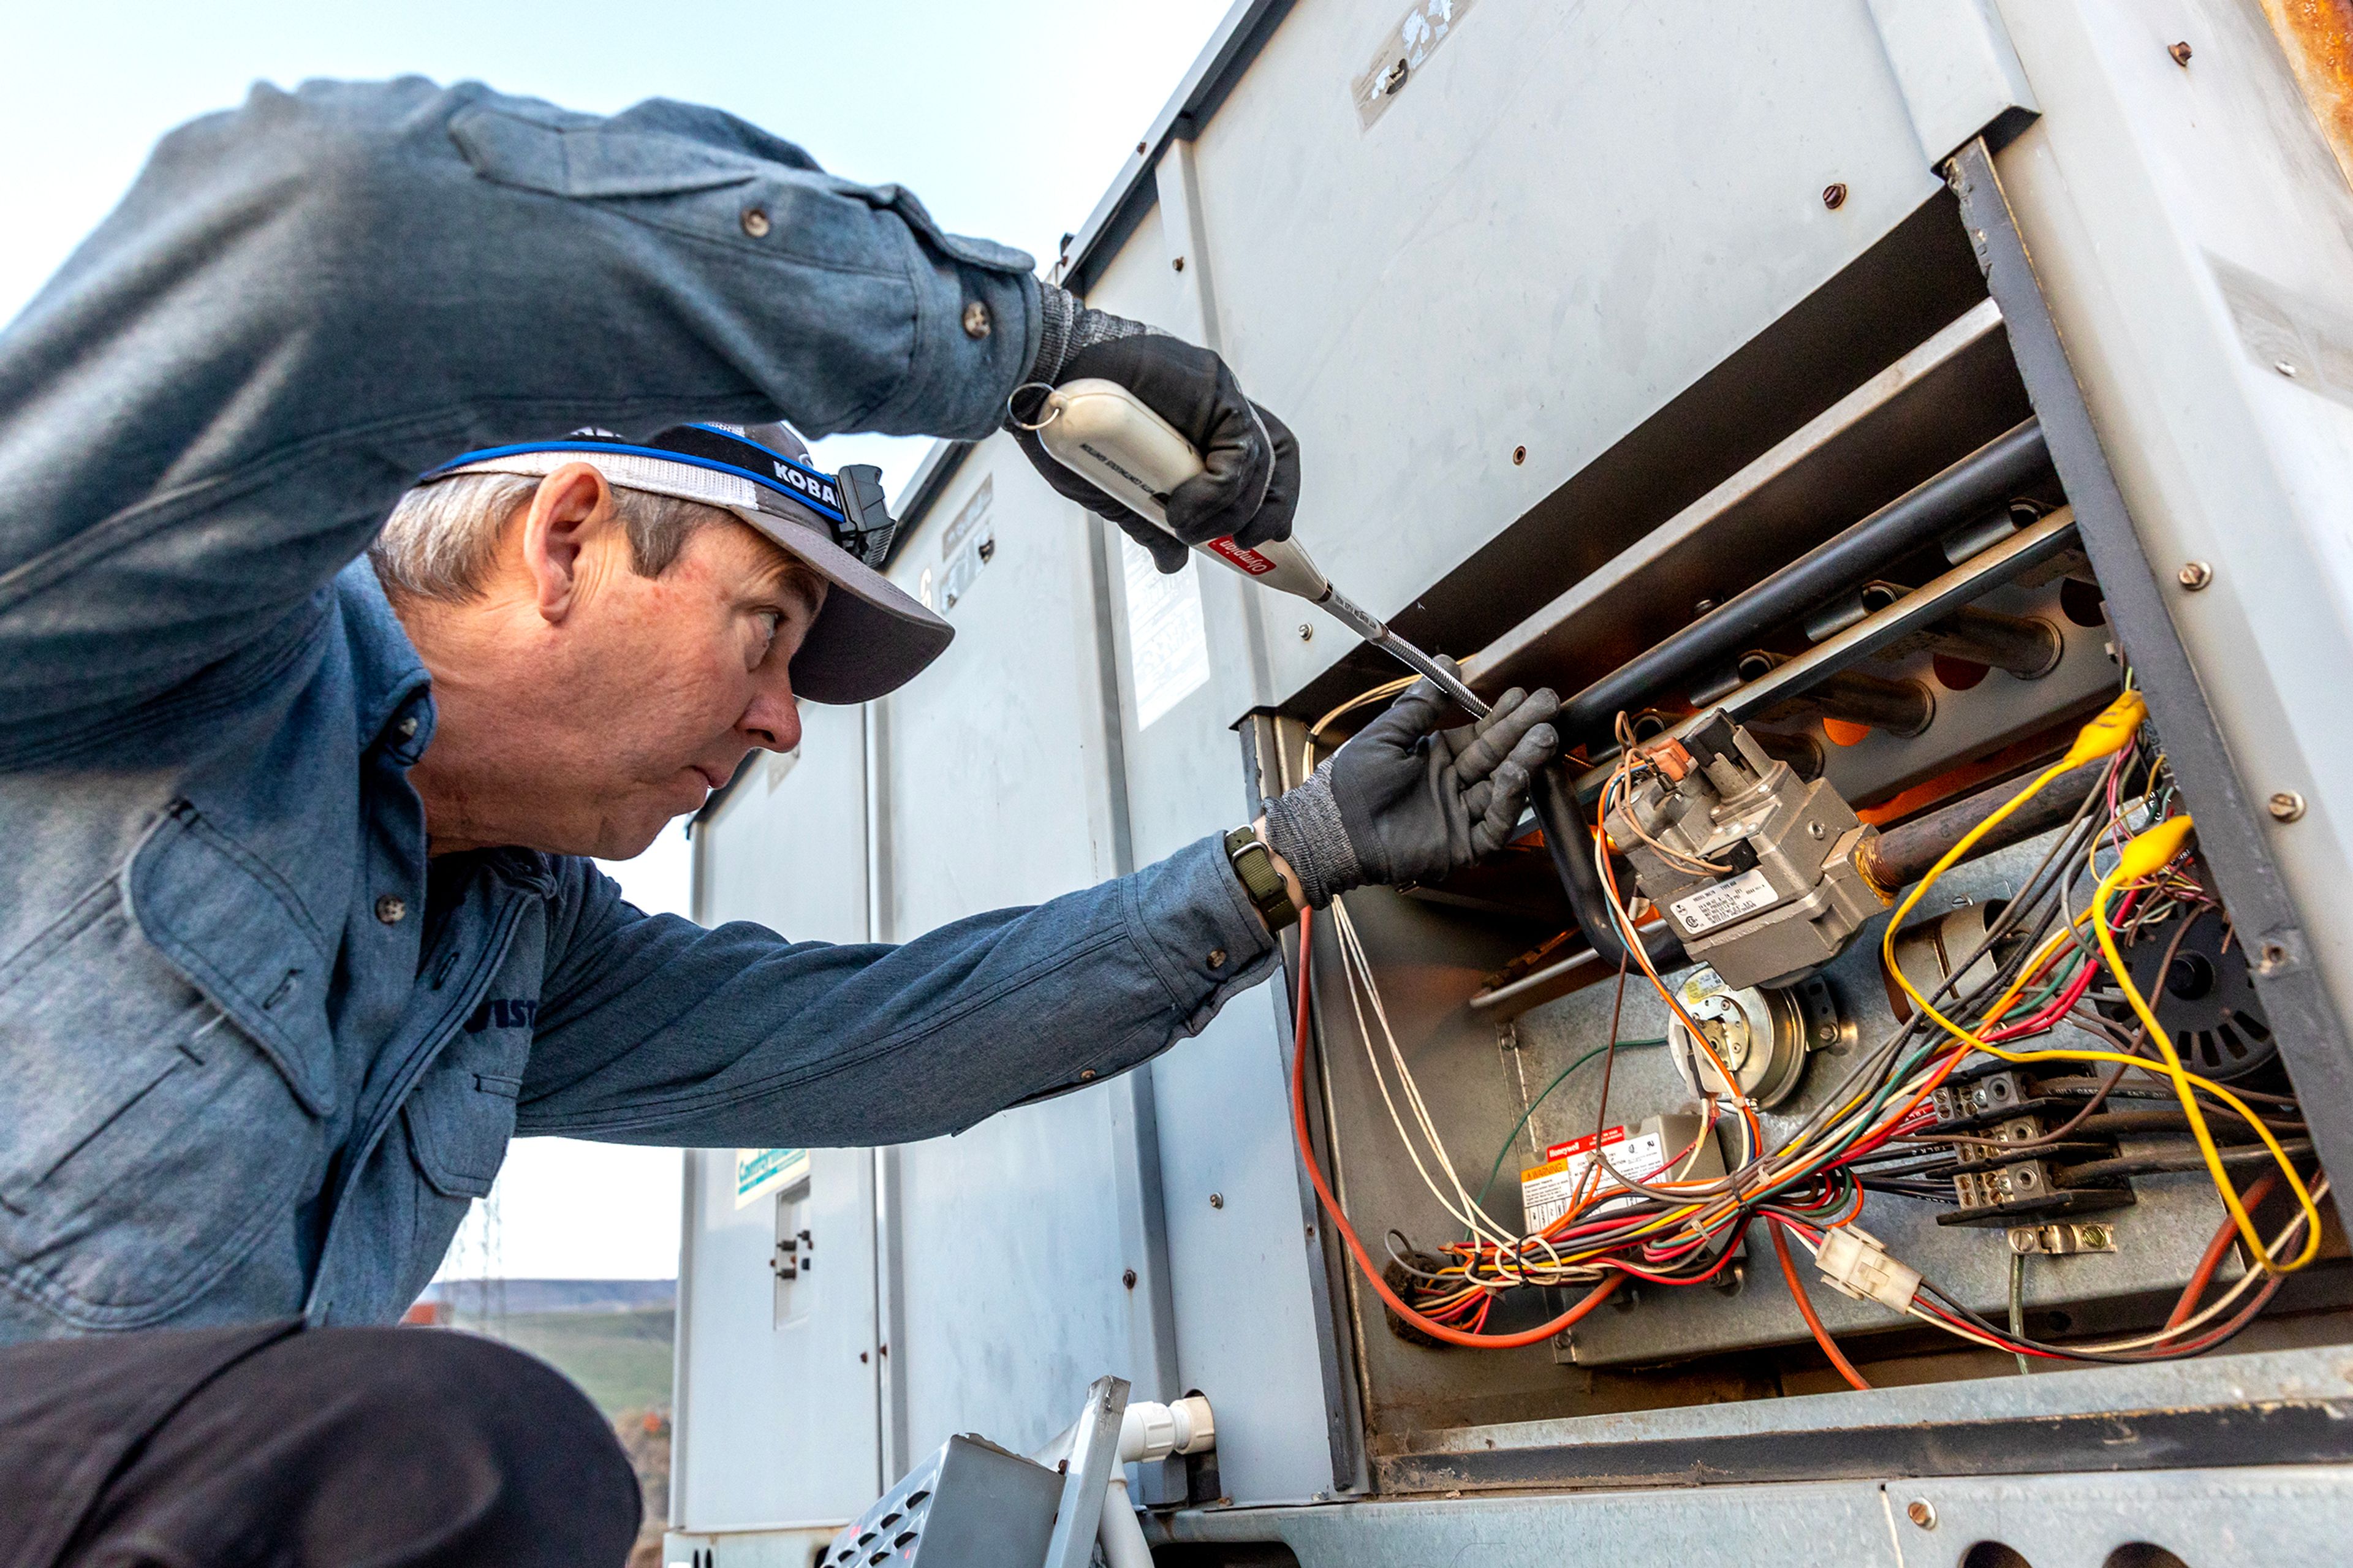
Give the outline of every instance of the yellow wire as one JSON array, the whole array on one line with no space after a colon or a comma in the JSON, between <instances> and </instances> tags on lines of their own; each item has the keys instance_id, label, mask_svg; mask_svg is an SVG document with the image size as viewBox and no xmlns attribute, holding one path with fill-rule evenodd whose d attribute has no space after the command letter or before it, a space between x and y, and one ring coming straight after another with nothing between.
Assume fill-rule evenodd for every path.
<instances>
[{"instance_id":1,"label":"yellow wire","mask_svg":"<svg viewBox=\"0 0 2353 1568\"><path fill-rule=\"evenodd\" d=\"M2270 1128L2228 1089L2183 1068L2167 1031L2160 1026L2124 966L2105 921L2105 903L2123 882L2154 874L2172 859L2191 829L2189 817L2169 819L2129 841L2116 868L2101 880L2094 900L2094 927L2111 971L2164 1055L2160 1063L2115 1051L2055 1049L2013 1052L1989 1043L1934 1008L1899 967L1893 950L1897 931L1934 882L1979 841L2061 774L2100 756L2112 755L2129 742L2147 710L2137 691L2127 690L2084 728L2069 752L1960 840L1937 861L1890 918L1883 936L1883 956L1887 973L1924 1015L1968 1047L2009 1062L2063 1060L2125 1064L2171 1081L2188 1111L2197 1141L2219 1194L2260 1266L2283 1274L2303 1267L2317 1254L2321 1223L2313 1199ZM2308 1218L2305 1248L2294 1262L2281 1265L2271 1259L2229 1180L2195 1098L2195 1088L2203 1088L2247 1121L2279 1164Z\"/></svg>"},{"instance_id":2,"label":"yellow wire","mask_svg":"<svg viewBox=\"0 0 2353 1568\"><path fill-rule=\"evenodd\" d=\"M2163 1056L2210 1173L2252 1257L2270 1272L2286 1272L2309 1262L2320 1244L2320 1220L2313 1200L2270 1128L2217 1084L2204 1084L2249 1121L2279 1164L2310 1220L2304 1250L2295 1261L2282 1268L2272 1262L2225 1169L2190 1083L2197 1076L2184 1070L2168 1029L2161 1026L2121 958L2106 912L2106 904L2123 882L2155 871L2172 859L2191 829L2191 819L2186 816L2163 822L2132 840L2116 866L2102 879L2094 897L2094 931L2115 980Z\"/></svg>"}]
</instances>

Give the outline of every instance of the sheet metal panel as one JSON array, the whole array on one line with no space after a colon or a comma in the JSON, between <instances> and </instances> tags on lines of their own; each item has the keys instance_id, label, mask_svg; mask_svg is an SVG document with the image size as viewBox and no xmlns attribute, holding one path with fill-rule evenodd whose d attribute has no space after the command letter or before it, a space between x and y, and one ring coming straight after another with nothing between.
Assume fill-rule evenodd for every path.
<instances>
[{"instance_id":1,"label":"sheet metal panel","mask_svg":"<svg viewBox=\"0 0 2353 1568\"><path fill-rule=\"evenodd\" d=\"M879 731L877 817L882 940L902 940L977 911L1039 901L1111 875L1115 853L1096 657L1089 535L1082 512L1044 486L1008 440L998 437L972 453L892 566L891 576L912 593L928 587L958 637L923 679L873 706ZM978 1430L1018 1450L1038 1447L1067 1423L1074 1393L1105 1371L1130 1376L1134 1362L1116 1194L1121 1181L1110 1085L997 1116L959 1136L898 1148L883 1219L893 1233L897 1289L891 1373L904 1395L904 1456L927 1454L954 1433ZM951 566L985 530L994 542L987 560L945 604ZM959 540L953 525L987 486L988 516Z\"/></svg>"},{"instance_id":2,"label":"sheet metal panel","mask_svg":"<svg viewBox=\"0 0 2353 1568\"><path fill-rule=\"evenodd\" d=\"M802 1205L795 1224L810 1229L812 1267L790 1286L789 1314L779 1317L776 1281L770 1266L778 1196L765 1195L738 1208L733 1198L734 1150L687 1151L673 1446L673 1521L699 1531L779 1521L851 1518L878 1490L872 1155L865 1150L814 1150L806 1193L781 1194ZM705 923L753 920L799 939L862 941L867 915L861 821L864 773L860 710L804 706L802 746L795 756L761 758L696 835L696 916Z\"/></svg>"},{"instance_id":3,"label":"sheet metal panel","mask_svg":"<svg viewBox=\"0 0 2353 1568\"><path fill-rule=\"evenodd\" d=\"M1307 457L1298 533L1337 583L1375 614L1394 613L1889 231L1937 190L1865 5L1636 5L1482 0L1368 130L1360 123L1345 85L1393 16L1335 4L1294 8L1196 142L1200 215L1212 248L1224 350L1252 395L1292 422ZM1300 642L1289 605L1262 604L1276 689L1294 691L1344 650L1336 636ZM1836 211L1822 197L1832 182L1847 186Z\"/></svg>"},{"instance_id":4,"label":"sheet metal panel","mask_svg":"<svg viewBox=\"0 0 2353 1568\"><path fill-rule=\"evenodd\" d=\"M1257 1500L1309 1498L1335 1486L1308 1289L1312 1258L1291 1151L1275 986L1234 997L1198 1038L1183 1042L1152 1064L1182 1386L1207 1391L1218 1409L1219 1480L1229 1496ZM1208 672L1205 683L1146 724L1139 692L1139 606L1130 589L1159 598L1177 580L1157 578L1141 549L1107 528L1099 536L1109 561L1110 614L1134 858L1145 863L1246 819L1255 808L1236 777L1237 743L1226 718L1262 699L1263 658L1255 658L1250 584L1198 560L1187 566ZM1094 306L1150 320L1203 320L1203 300L1215 300L1219 250L1198 226L1163 226L1176 204L1166 203L1149 214L1088 296ZM1236 1279L1250 1280L1247 1330L1237 1318ZM1306 605L1291 602L1302 621L1321 617ZM1169 657L1165 649L1143 649L1145 663Z\"/></svg>"}]
</instances>

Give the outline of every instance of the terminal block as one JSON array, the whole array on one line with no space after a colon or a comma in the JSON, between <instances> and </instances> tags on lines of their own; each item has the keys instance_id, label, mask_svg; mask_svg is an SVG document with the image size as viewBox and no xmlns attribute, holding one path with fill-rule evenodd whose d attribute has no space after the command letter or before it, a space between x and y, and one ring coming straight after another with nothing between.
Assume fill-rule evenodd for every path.
<instances>
[{"instance_id":1,"label":"terminal block","mask_svg":"<svg viewBox=\"0 0 2353 1568\"><path fill-rule=\"evenodd\" d=\"M1793 984L1837 956L1860 927L1884 908L1885 900L1856 865L1856 853L1876 837L1826 780L1805 781L1786 763L1774 760L1744 728L1718 710L1686 735L1647 747L1641 756L1650 765L1603 821L1611 841L1632 862L1640 889L1664 911L1694 960L1710 964L1731 988Z\"/></svg>"}]
</instances>

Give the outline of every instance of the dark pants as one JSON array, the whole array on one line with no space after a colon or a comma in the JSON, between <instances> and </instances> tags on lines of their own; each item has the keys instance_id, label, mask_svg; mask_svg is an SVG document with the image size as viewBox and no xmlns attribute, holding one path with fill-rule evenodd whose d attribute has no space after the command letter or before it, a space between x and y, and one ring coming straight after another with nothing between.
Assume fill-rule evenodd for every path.
<instances>
[{"instance_id":1,"label":"dark pants","mask_svg":"<svg viewBox=\"0 0 2353 1568\"><path fill-rule=\"evenodd\" d=\"M619 1568L631 1546L641 1510L638 1487L612 1432L588 1400L552 1368L501 1344L455 1331L419 1328L301 1330L285 1324L54 1341L0 1348L0 1568L256 1565L366 1564L371 1568L493 1563L511 1568L559 1564Z\"/></svg>"}]
</instances>

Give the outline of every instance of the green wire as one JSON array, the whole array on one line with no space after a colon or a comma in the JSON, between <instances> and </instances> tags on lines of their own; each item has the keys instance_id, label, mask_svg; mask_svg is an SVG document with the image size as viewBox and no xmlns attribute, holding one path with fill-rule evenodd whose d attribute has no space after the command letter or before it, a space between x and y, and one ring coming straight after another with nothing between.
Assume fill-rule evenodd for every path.
<instances>
[{"instance_id":1,"label":"green wire","mask_svg":"<svg viewBox=\"0 0 2353 1568\"><path fill-rule=\"evenodd\" d=\"M1611 1048L1608 1044L1591 1048L1564 1069L1536 1095L1507 1134L1474 1204L1474 1207L1482 1207L1505 1159L1509 1154L1522 1129L1525 1127L1535 1111L1556 1089L1577 1069ZM1667 1043L1664 1037L1648 1038L1619 1040L1616 1048L1622 1049L1662 1047Z\"/></svg>"}]
</instances>

